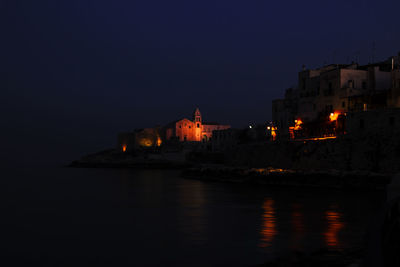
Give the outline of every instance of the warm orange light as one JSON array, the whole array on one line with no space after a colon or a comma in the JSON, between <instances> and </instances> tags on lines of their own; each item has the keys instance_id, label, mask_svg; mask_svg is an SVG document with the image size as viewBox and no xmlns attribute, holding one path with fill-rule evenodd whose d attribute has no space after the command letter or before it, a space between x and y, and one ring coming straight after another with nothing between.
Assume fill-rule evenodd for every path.
<instances>
[{"instance_id":1,"label":"warm orange light","mask_svg":"<svg viewBox=\"0 0 400 267\"><path fill-rule=\"evenodd\" d=\"M275 141L277 136L277 127L271 127L271 137L272 141Z\"/></svg>"},{"instance_id":2,"label":"warm orange light","mask_svg":"<svg viewBox=\"0 0 400 267\"><path fill-rule=\"evenodd\" d=\"M331 247L335 247L339 246L339 240L338 235L340 230L344 227L344 223L342 221L342 216L339 212L333 211L327 211L325 214L325 218L326 218L328 223L328 227L325 233L324 232L325 239L327 246Z\"/></svg>"},{"instance_id":3,"label":"warm orange light","mask_svg":"<svg viewBox=\"0 0 400 267\"><path fill-rule=\"evenodd\" d=\"M330 113L329 117L330 121L335 121L339 118L337 117L342 113L338 112L333 112L335 113Z\"/></svg>"},{"instance_id":4,"label":"warm orange light","mask_svg":"<svg viewBox=\"0 0 400 267\"><path fill-rule=\"evenodd\" d=\"M162 142L161 138L159 137L157 137L157 141L156 144L157 146L161 146Z\"/></svg>"},{"instance_id":5,"label":"warm orange light","mask_svg":"<svg viewBox=\"0 0 400 267\"><path fill-rule=\"evenodd\" d=\"M338 137L336 136L327 136L325 137L318 137L312 138L300 139L297 140L301 141L318 141L322 140L335 139Z\"/></svg>"},{"instance_id":6,"label":"warm orange light","mask_svg":"<svg viewBox=\"0 0 400 267\"><path fill-rule=\"evenodd\" d=\"M277 127L271 126L267 126L267 135L270 135L272 141L275 141L277 136Z\"/></svg>"},{"instance_id":7,"label":"warm orange light","mask_svg":"<svg viewBox=\"0 0 400 267\"><path fill-rule=\"evenodd\" d=\"M140 146L149 147L153 145L153 141L151 139L145 138L141 138L139 142Z\"/></svg>"},{"instance_id":8,"label":"warm orange light","mask_svg":"<svg viewBox=\"0 0 400 267\"><path fill-rule=\"evenodd\" d=\"M294 121L295 125L290 127L289 128L290 139L295 139L295 132L293 131L298 131L302 129L302 125L303 123L301 119L299 118L295 120Z\"/></svg>"},{"instance_id":9,"label":"warm orange light","mask_svg":"<svg viewBox=\"0 0 400 267\"><path fill-rule=\"evenodd\" d=\"M301 129L301 125L304 123L302 121L299 117L296 121L295 119L295 123L294 130L300 130Z\"/></svg>"},{"instance_id":10,"label":"warm orange light","mask_svg":"<svg viewBox=\"0 0 400 267\"><path fill-rule=\"evenodd\" d=\"M122 151L125 152L126 152L127 146L125 143L122 147Z\"/></svg>"},{"instance_id":11,"label":"warm orange light","mask_svg":"<svg viewBox=\"0 0 400 267\"><path fill-rule=\"evenodd\" d=\"M262 228L260 232L261 236L261 242L260 247L267 247L271 246L275 236L278 232L276 228L276 218L274 204L274 200L270 199L266 199L263 205L264 212L263 217L263 219Z\"/></svg>"}]
</instances>

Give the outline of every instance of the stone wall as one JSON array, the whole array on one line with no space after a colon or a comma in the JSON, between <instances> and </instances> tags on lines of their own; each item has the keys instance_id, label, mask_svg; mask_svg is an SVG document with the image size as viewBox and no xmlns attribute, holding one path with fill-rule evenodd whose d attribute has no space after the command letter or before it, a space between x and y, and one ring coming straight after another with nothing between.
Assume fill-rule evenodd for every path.
<instances>
[{"instance_id":1,"label":"stone wall","mask_svg":"<svg viewBox=\"0 0 400 267\"><path fill-rule=\"evenodd\" d=\"M335 139L315 141L282 141L241 145L230 151L225 152L228 165L255 167L269 167L289 169L308 170L373 171L371 172L392 173L400 171L400 140L396 138L371 135L366 136L352 137L346 136Z\"/></svg>"},{"instance_id":2,"label":"stone wall","mask_svg":"<svg viewBox=\"0 0 400 267\"><path fill-rule=\"evenodd\" d=\"M366 138L368 135L394 137L400 133L400 108L392 108L390 109L384 109L374 110L359 112L352 112L347 114L346 121L346 130L349 135L355 136L355 138Z\"/></svg>"}]
</instances>

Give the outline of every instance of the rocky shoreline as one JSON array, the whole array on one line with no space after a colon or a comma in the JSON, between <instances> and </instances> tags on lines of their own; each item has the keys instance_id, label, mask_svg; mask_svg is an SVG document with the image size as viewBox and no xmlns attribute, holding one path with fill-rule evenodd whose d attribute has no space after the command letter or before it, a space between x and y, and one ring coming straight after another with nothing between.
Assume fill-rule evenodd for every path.
<instances>
[{"instance_id":1,"label":"rocky shoreline","mask_svg":"<svg viewBox=\"0 0 400 267\"><path fill-rule=\"evenodd\" d=\"M168 154L142 153L138 154L130 153L121 153L112 149L110 149L85 156L78 160L71 162L67 167L84 168L123 168L146 169L184 169L192 167L194 165L185 160L180 154L172 153Z\"/></svg>"},{"instance_id":2,"label":"rocky shoreline","mask_svg":"<svg viewBox=\"0 0 400 267\"><path fill-rule=\"evenodd\" d=\"M273 168L272 167L264 168L234 167L223 164L218 164L200 163L197 161L187 160L183 153L151 153L131 154L121 153L114 150L107 150L93 154L88 155L79 160L73 161L68 167L83 168L123 168L146 169L169 169L182 170L181 174L183 178L205 181L262 185L286 187L298 187L321 188L344 189L383 190L390 181L390 175L365 171L311 170L296 170Z\"/></svg>"},{"instance_id":3,"label":"rocky shoreline","mask_svg":"<svg viewBox=\"0 0 400 267\"><path fill-rule=\"evenodd\" d=\"M68 167L83 168L122 168L145 169L179 169L179 170L187 168L194 166L193 165L186 163L173 162L169 161L155 160L149 160L141 161L141 160L125 162L88 162L76 160L69 164Z\"/></svg>"},{"instance_id":4,"label":"rocky shoreline","mask_svg":"<svg viewBox=\"0 0 400 267\"><path fill-rule=\"evenodd\" d=\"M321 188L344 189L384 190L387 184L390 183L390 176L382 174L360 171L320 171L288 170L269 168L237 168L222 166L214 166L212 167L206 167L188 168L182 172L182 176L186 178L196 179L206 181L211 181L235 183L240 183L275 186Z\"/></svg>"}]
</instances>

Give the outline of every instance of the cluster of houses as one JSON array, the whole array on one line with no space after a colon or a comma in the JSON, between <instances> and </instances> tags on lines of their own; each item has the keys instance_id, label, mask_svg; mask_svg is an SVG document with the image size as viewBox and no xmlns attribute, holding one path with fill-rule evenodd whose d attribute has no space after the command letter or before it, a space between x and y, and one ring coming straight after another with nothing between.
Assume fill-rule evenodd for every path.
<instances>
[{"instance_id":1,"label":"cluster of houses","mask_svg":"<svg viewBox=\"0 0 400 267\"><path fill-rule=\"evenodd\" d=\"M398 108L400 108L400 52L399 55L391 57L384 61L366 65L350 64L334 64L315 69L304 69L298 73L298 84L296 88L290 88L286 90L284 98L273 101L272 114L272 120L277 129L278 138L289 139L314 138L331 138L343 134L356 134L362 132L377 130L389 130L400 123Z\"/></svg>"},{"instance_id":2,"label":"cluster of houses","mask_svg":"<svg viewBox=\"0 0 400 267\"><path fill-rule=\"evenodd\" d=\"M333 64L314 69L303 68L298 75L298 83L296 87L287 89L283 99L277 99L272 101L272 121L264 124L251 126L245 129L233 129L228 125L204 122L200 110L196 108L191 119L183 118L172 122L164 126L136 130L118 135L118 149L124 152L139 149L156 149L162 147L178 148L183 145L195 147L199 149L215 151L223 151L233 147L240 143L259 141L292 140L319 140L335 138L341 135L358 135L367 133L394 132L400 130L400 52L397 56L393 56L384 61L366 65L350 64Z\"/></svg>"}]
</instances>

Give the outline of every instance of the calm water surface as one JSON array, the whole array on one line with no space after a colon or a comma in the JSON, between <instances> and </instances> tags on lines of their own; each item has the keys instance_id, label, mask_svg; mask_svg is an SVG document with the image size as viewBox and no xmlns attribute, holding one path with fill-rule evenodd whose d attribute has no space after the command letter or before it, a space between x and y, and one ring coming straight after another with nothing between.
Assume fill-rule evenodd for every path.
<instances>
[{"instance_id":1,"label":"calm water surface","mask_svg":"<svg viewBox=\"0 0 400 267\"><path fill-rule=\"evenodd\" d=\"M366 229L381 203L382 195L377 193L366 193L273 188L201 182L179 178L179 171L103 169L42 168L23 169L5 169L1 180L2 210L2 252L12 263L7 265L74 266L251 266L291 251L310 252L325 248L340 249L357 246L364 241Z\"/></svg>"}]
</instances>

